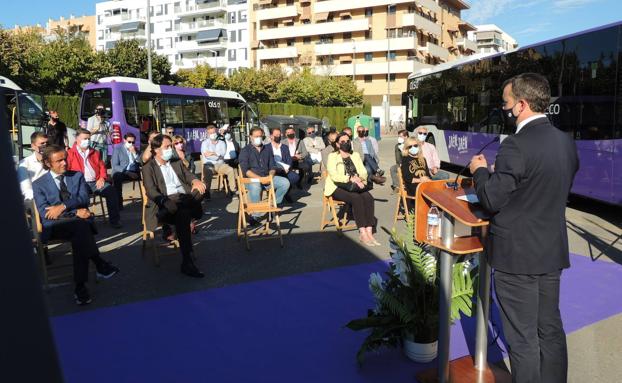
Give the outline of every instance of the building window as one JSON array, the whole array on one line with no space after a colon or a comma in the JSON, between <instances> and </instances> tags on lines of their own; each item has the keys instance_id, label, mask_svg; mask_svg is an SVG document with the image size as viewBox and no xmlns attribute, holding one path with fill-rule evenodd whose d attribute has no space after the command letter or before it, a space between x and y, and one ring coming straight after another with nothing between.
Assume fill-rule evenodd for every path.
<instances>
[{"instance_id":1,"label":"building window","mask_svg":"<svg viewBox=\"0 0 622 383\"><path fill-rule=\"evenodd\" d=\"M394 51L391 51L387 52L387 60L389 60L394 61L396 58L396 52Z\"/></svg>"},{"instance_id":2,"label":"building window","mask_svg":"<svg viewBox=\"0 0 622 383\"><path fill-rule=\"evenodd\" d=\"M372 37L371 31L370 30L366 30L365 33L365 40L370 40Z\"/></svg>"},{"instance_id":3,"label":"building window","mask_svg":"<svg viewBox=\"0 0 622 383\"><path fill-rule=\"evenodd\" d=\"M373 16L373 8L366 8L365 11L365 17L369 17L368 18Z\"/></svg>"},{"instance_id":4,"label":"building window","mask_svg":"<svg viewBox=\"0 0 622 383\"><path fill-rule=\"evenodd\" d=\"M365 56L365 61L372 61L373 59L373 53L370 52L366 52L364 58Z\"/></svg>"},{"instance_id":5,"label":"building window","mask_svg":"<svg viewBox=\"0 0 622 383\"><path fill-rule=\"evenodd\" d=\"M247 14L246 10L241 10L239 11L238 12L238 22L246 22L247 20Z\"/></svg>"},{"instance_id":6,"label":"building window","mask_svg":"<svg viewBox=\"0 0 622 383\"><path fill-rule=\"evenodd\" d=\"M290 47L295 45L295 39L288 39L287 42L287 46L289 46Z\"/></svg>"},{"instance_id":7,"label":"building window","mask_svg":"<svg viewBox=\"0 0 622 383\"><path fill-rule=\"evenodd\" d=\"M294 4L294 0L287 0L286 3L287 6L293 5Z\"/></svg>"},{"instance_id":8,"label":"building window","mask_svg":"<svg viewBox=\"0 0 622 383\"><path fill-rule=\"evenodd\" d=\"M164 22L165 28L165 32L169 32L172 31L172 21L170 20Z\"/></svg>"},{"instance_id":9,"label":"building window","mask_svg":"<svg viewBox=\"0 0 622 383\"><path fill-rule=\"evenodd\" d=\"M372 81L372 75L364 75L364 82L367 83L371 83Z\"/></svg>"},{"instance_id":10,"label":"building window","mask_svg":"<svg viewBox=\"0 0 622 383\"><path fill-rule=\"evenodd\" d=\"M246 60L248 59L247 48L239 48L238 51L238 55L239 55L241 60Z\"/></svg>"},{"instance_id":11,"label":"building window","mask_svg":"<svg viewBox=\"0 0 622 383\"><path fill-rule=\"evenodd\" d=\"M333 39L332 35L322 35L319 40L318 43L319 44L331 44L333 43Z\"/></svg>"},{"instance_id":12,"label":"building window","mask_svg":"<svg viewBox=\"0 0 622 383\"><path fill-rule=\"evenodd\" d=\"M311 44L311 38L309 37L304 37L303 39L303 43L304 45L308 45Z\"/></svg>"},{"instance_id":13,"label":"building window","mask_svg":"<svg viewBox=\"0 0 622 383\"><path fill-rule=\"evenodd\" d=\"M293 58L288 58L287 61L287 65L290 66L290 67L295 65L295 62Z\"/></svg>"},{"instance_id":14,"label":"building window","mask_svg":"<svg viewBox=\"0 0 622 383\"><path fill-rule=\"evenodd\" d=\"M228 50L228 61L236 61L236 51L235 49L232 49Z\"/></svg>"},{"instance_id":15,"label":"building window","mask_svg":"<svg viewBox=\"0 0 622 383\"><path fill-rule=\"evenodd\" d=\"M235 30L234 31L230 31L230 35L229 42L233 43L237 42L237 34Z\"/></svg>"},{"instance_id":16,"label":"building window","mask_svg":"<svg viewBox=\"0 0 622 383\"><path fill-rule=\"evenodd\" d=\"M352 39L352 33L350 32L347 32L343 33L343 39L344 41L348 41Z\"/></svg>"},{"instance_id":17,"label":"building window","mask_svg":"<svg viewBox=\"0 0 622 383\"><path fill-rule=\"evenodd\" d=\"M391 73L391 74L386 76L386 77L384 78L389 80L387 81L394 82L396 78L396 74L395 73Z\"/></svg>"},{"instance_id":18,"label":"building window","mask_svg":"<svg viewBox=\"0 0 622 383\"><path fill-rule=\"evenodd\" d=\"M104 36L104 30L99 30L98 33L98 40L103 40Z\"/></svg>"},{"instance_id":19,"label":"building window","mask_svg":"<svg viewBox=\"0 0 622 383\"><path fill-rule=\"evenodd\" d=\"M396 12L396 5L389 5L388 8L388 14L395 14Z\"/></svg>"},{"instance_id":20,"label":"building window","mask_svg":"<svg viewBox=\"0 0 622 383\"><path fill-rule=\"evenodd\" d=\"M305 21L304 19L302 23L305 24L311 24L311 20L306 19Z\"/></svg>"},{"instance_id":21,"label":"building window","mask_svg":"<svg viewBox=\"0 0 622 383\"><path fill-rule=\"evenodd\" d=\"M161 16L163 13L163 5L159 4L161 5L156 5L156 11L155 16Z\"/></svg>"},{"instance_id":22,"label":"building window","mask_svg":"<svg viewBox=\"0 0 622 383\"><path fill-rule=\"evenodd\" d=\"M229 21L228 19L229 24L235 24L236 22L236 13L234 12L230 12L229 11L228 16Z\"/></svg>"}]
</instances>

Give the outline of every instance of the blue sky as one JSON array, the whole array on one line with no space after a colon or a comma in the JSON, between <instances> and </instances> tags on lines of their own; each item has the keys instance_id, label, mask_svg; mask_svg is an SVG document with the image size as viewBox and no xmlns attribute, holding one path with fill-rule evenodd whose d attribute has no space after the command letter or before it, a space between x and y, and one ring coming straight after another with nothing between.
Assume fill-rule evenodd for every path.
<instances>
[{"instance_id":1,"label":"blue sky","mask_svg":"<svg viewBox=\"0 0 622 383\"><path fill-rule=\"evenodd\" d=\"M471 5L471 9L463 13L464 18L474 24L496 24L518 40L520 45L526 45L616 21L622 20L622 0L465 0ZM94 14L96 0L7 0L3 2L0 14L0 24L8 28L16 24L29 25L39 23L44 25L49 16L57 20L61 16Z\"/></svg>"}]
</instances>

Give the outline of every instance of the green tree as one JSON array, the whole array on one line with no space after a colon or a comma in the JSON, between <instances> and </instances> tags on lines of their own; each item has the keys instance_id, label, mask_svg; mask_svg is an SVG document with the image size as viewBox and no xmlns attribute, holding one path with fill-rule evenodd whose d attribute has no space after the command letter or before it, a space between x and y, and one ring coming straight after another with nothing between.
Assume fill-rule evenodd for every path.
<instances>
[{"instance_id":1,"label":"green tree","mask_svg":"<svg viewBox=\"0 0 622 383\"><path fill-rule=\"evenodd\" d=\"M15 32L8 30L0 29L0 75L8 77L22 88L32 90L37 90L38 86L37 75L36 75L41 57L40 51L43 45L43 38L34 30L19 32Z\"/></svg>"},{"instance_id":2,"label":"green tree","mask_svg":"<svg viewBox=\"0 0 622 383\"><path fill-rule=\"evenodd\" d=\"M252 68L241 68L232 74L229 79L230 89L241 94L245 99L256 102L271 102L276 101L278 86L285 81L287 77L283 69L278 66L270 66L260 70Z\"/></svg>"},{"instance_id":3,"label":"green tree","mask_svg":"<svg viewBox=\"0 0 622 383\"><path fill-rule=\"evenodd\" d=\"M204 65L198 65L197 67L190 69L181 69L176 74L178 77L179 85L181 86L197 88L220 89L229 89L228 79L222 74L213 68L206 64Z\"/></svg>"}]
</instances>

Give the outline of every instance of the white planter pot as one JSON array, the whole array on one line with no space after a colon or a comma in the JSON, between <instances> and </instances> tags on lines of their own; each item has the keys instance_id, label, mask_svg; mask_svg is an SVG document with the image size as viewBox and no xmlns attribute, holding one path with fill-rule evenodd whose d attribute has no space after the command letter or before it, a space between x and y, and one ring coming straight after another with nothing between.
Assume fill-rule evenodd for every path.
<instances>
[{"instance_id":1,"label":"white planter pot","mask_svg":"<svg viewBox=\"0 0 622 383\"><path fill-rule=\"evenodd\" d=\"M437 357L438 349L438 341L431 343L417 343L404 337L403 340L403 350L406 356L410 359L416 362L422 363L426 363L432 361Z\"/></svg>"}]
</instances>

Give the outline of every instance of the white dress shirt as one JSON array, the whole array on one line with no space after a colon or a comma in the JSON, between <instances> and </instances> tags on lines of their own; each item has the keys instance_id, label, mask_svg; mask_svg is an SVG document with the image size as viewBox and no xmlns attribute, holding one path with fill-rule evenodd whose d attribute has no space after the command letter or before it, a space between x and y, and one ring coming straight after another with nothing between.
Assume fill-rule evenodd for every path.
<instances>
[{"instance_id":1,"label":"white dress shirt","mask_svg":"<svg viewBox=\"0 0 622 383\"><path fill-rule=\"evenodd\" d=\"M50 173L56 185L60 192L60 181L59 176L61 176L61 175L54 172L55 171L50 170Z\"/></svg>"},{"instance_id":2,"label":"white dress shirt","mask_svg":"<svg viewBox=\"0 0 622 383\"><path fill-rule=\"evenodd\" d=\"M165 181L166 187L166 192L167 196L175 194L182 194L186 192L170 163L168 160L165 164L158 164L163 175Z\"/></svg>"},{"instance_id":3,"label":"white dress shirt","mask_svg":"<svg viewBox=\"0 0 622 383\"><path fill-rule=\"evenodd\" d=\"M226 143L226 152L224 156L224 158L225 160L234 159L238 156L237 155L233 141L234 140L228 140L230 141L225 141Z\"/></svg>"},{"instance_id":4,"label":"white dress shirt","mask_svg":"<svg viewBox=\"0 0 622 383\"><path fill-rule=\"evenodd\" d=\"M84 152L79 149L78 148L78 153L80 154L83 159L84 163L84 177L86 182L93 182L97 181L96 179L96 175L95 171L88 160L88 155L90 151L90 149L88 149Z\"/></svg>"},{"instance_id":5,"label":"white dress shirt","mask_svg":"<svg viewBox=\"0 0 622 383\"><path fill-rule=\"evenodd\" d=\"M536 119L541 118L546 118L548 117L544 114L536 114L522 121L517 125L516 134L518 134L521 129L530 122Z\"/></svg>"},{"instance_id":6,"label":"white dress shirt","mask_svg":"<svg viewBox=\"0 0 622 383\"><path fill-rule=\"evenodd\" d=\"M43 168L43 164L36 159L36 154L34 153L29 156L21 160L17 169L18 179L20 183L20 186L24 199L33 199L33 195L32 182L49 172Z\"/></svg>"}]
</instances>

